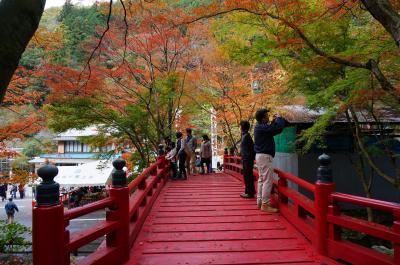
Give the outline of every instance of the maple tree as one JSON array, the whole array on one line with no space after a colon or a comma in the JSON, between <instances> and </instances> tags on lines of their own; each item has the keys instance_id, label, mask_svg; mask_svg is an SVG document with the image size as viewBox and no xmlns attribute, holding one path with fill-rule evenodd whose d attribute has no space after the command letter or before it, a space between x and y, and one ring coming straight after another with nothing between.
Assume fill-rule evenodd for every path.
<instances>
[{"instance_id":1,"label":"maple tree","mask_svg":"<svg viewBox=\"0 0 400 265\"><path fill-rule=\"evenodd\" d=\"M13 117L5 120L0 128L0 157L10 157L15 156L15 153L8 150L6 143L16 139L21 139L34 134L40 130L43 126L43 117L39 111L35 111L43 96L43 92L28 89L32 83L34 78L31 72L21 66L14 76L11 82L7 93L3 103L2 111L4 114L8 113L8 117Z\"/></svg>"},{"instance_id":2,"label":"maple tree","mask_svg":"<svg viewBox=\"0 0 400 265\"><path fill-rule=\"evenodd\" d=\"M237 144L240 140L241 136L239 124L241 120L248 120L253 124L255 111L262 107L269 107L276 108L279 104L278 95L283 92L285 80L285 74L276 63L272 62L255 67L251 66L242 66L229 59L221 50L217 49L212 50L212 45L204 49L207 51L202 58L204 62L198 70L194 84L196 88L194 93L190 98L210 113L214 112L218 123L221 129L219 133L226 137L226 145L232 147L237 151ZM251 86L255 82L260 86L256 90Z\"/></svg>"},{"instance_id":3,"label":"maple tree","mask_svg":"<svg viewBox=\"0 0 400 265\"><path fill-rule=\"evenodd\" d=\"M179 23L189 24L204 19L237 12L242 12L250 14L256 17L258 21L263 27L268 28L272 27L275 32L271 33L279 46L294 45L298 49L306 47L315 54L341 66L369 70L383 90L393 97L398 104L400 98L398 90L392 80L379 64L379 61L373 56L364 54L354 55L351 58L340 52L327 50L320 48L315 40L320 34L310 35L306 32L309 27L322 22L339 20L346 16L350 16L359 12L365 12L355 1L323 1L320 3L299 0L295 1L281 1L278 3L269 0L259 1L244 1L229 0L221 2L214 2L208 6L199 8L191 20L183 20ZM271 19L276 25L271 25Z\"/></svg>"},{"instance_id":4,"label":"maple tree","mask_svg":"<svg viewBox=\"0 0 400 265\"><path fill-rule=\"evenodd\" d=\"M57 131L62 131L69 128L82 128L91 124L97 124L114 137L121 140L128 139L145 163L149 163L154 151L164 137L172 133L176 116L181 106L181 99L185 86L185 77L190 68L187 58L189 41L184 32L171 26L169 18L160 14L143 13L138 6L136 12L126 17L115 18L103 40L96 56L90 63L90 67L83 72L68 67L52 66L47 84L52 90L52 94L48 99L52 103L45 107L50 116L49 126ZM129 27L129 31L121 31L126 22ZM117 9L114 14L119 14Z\"/></svg>"}]
</instances>

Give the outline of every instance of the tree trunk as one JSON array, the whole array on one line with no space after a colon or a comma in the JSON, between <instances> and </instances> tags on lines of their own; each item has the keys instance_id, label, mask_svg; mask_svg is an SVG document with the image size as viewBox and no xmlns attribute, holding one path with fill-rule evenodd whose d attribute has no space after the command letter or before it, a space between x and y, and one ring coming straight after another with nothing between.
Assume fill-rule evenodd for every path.
<instances>
[{"instance_id":1,"label":"tree trunk","mask_svg":"<svg viewBox=\"0 0 400 265\"><path fill-rule=\"evenodd\" d=\"M356 172L356 173L360 180L364 191L367 198L372 198L372 182L373 174L372 172L369 178L367 178L366 174L366 170L364 161L363 154L360 149L359 145L355 144L355 152L358 156L358 161L353 161L352 157L351 159L351 154L349 154L349 160ZM347 110L346 112L346 116L349 128L353 136L353 139L356 139L356 133L354 127L353 129L352 121L348 112ZM366 207L368 221L373 223L374 218L373 211L370 207ZM372 167L371 170L373 170ZM356 126L358 125L353 125Z\"/></svg>"},{"instance_id":2,"label":"tree trunk","mask_svg":"<svg viewBox=\"0 0 400 265\"><path fill-rule=\"evenodd\" d=\"M16 69L22 54L37 29L43 12L46 0L1 0L0 3L0 103L3 101L7 88Z\"/></svg>"},{"instance_id":3,"label":"tree trunk","mask_svg":"<svg viewBox=\"0 0 400 265\"><path fill-rule=\"evenodd\" d=\"M389 0L378 0L380 1L372 0L361 0L365 7L371 14L375 19L379 21L382 25L392 36L395 41L397 46L400 47L400 14L394 9Z\"/></svg>"}]
</instances>

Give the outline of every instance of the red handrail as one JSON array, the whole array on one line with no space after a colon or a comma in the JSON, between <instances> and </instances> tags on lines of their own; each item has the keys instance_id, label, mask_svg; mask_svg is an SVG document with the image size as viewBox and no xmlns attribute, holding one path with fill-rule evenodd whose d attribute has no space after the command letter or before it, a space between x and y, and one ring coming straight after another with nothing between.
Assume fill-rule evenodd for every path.
<instances>
[{"instance_id":1,"label":"red handrail","mask_svg":"<svg viewBox=\"0 0 400 265\"><path fill-rule=\"evenodd\" d=\"M129 183L128 188L131 193L134 189L135 188L153 172L156 170L159 165L161 160L158 160L156 163L147 168L141 173L132 181Z\"/></svg>"},{"instance_id":2,"label":"red handrail","mask_svg":"<svg viewBox=\"0 0 400 265\"><path fill-rule=\"evenodd\" d=\"M276 185L277 198L276 201L281 213L287 220L310 240L320 254L349 262L356 265L360 264L392 265L400 263L400 204L372 199L342 193L334 192L336 184L332 183L317 182L316 184L312 184L296 176L278 169L273 170L280 177ZM346 202L356 205L385 211L392 214L394 218L393 227L388 227L363 220L343 215L340 212L337 202ZM348 241L342 240L340 230L343 227L379 238L393 242L394 252L394 256L386 255L360 245L354 244ZM242 166L239 159L232 156L224 155L224 168L225 172L243 181L242 172ZM308 198L296 190L288 187L287 182L288 180L313 193L314 200Z\"/></svg>"},{"instance_id":3,"label":"red handrail","mask_svg":"<svg viewBox=\"0 0 400 265\"><path fill-rule=\"evenodd\" d=\"M315 185L312 184L298 177L286 172L280 170L275 168L274 171L280 178L283 178L289 180L302 187L312 192L316 191L315 190Z\"/></svg>"},{"instance_id":4,"label":"red handrail","mask_svg":"<svg viewBox=\"0 0 400 265\"><path fill-rule=\"evenodd\" d=\"M115 200L112 198L108 197L108 198L103 199L86 205L68 210L64 213L64 220L68 221L82 216L99 210L104 209L113 205Z\"/></svg>"},{"instance_id":5,"label":"red handrail","mask_svg":"<svg viewBox=\"0 0 400 265\"><path fill-rule=\"evenodd\" d=\"M33 239L34 243L33 260L35 265L69 265L69 253L74 251L98 238L107 236L105 243L93 253L81 260L77 264L111 264L121 264L127 261L129 257L129 250L134 241L156 198L164 184L169 174L169 166L164 157L160 156L155 163L145 170L133 181L126 187L111 187L109 197L80 207L65 211L62 204L37 207L33 208ZM67 228L71 220L102 209L107 209L106 220L98 222L93 226L71 234ZM53 255L48 255L49 251Z\"/></svg>"},{"instance_id":6,"label":"red handrail","mask_svg":"<svg viewBox=\"0 0 400 265\"><path fill-rule=\"evenodd\" d=\"M331 198L332 202L346 202L351 203L355 205L367 207L392 213L396 210L400 209L400 204L392 202L388 202L374 199L357 196L353 195L336 192L331 194Z\"/></svg>"}]
</instances>

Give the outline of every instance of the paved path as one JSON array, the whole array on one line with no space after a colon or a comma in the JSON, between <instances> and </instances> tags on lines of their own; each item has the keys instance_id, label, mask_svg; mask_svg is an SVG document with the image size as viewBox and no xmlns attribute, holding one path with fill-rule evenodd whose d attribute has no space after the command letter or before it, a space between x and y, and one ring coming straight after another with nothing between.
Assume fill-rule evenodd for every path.
<instances>
[{"instance_id":1,"label":"paved path","mask_svg":"<svg viewBox=\"0 0 400 265\"><path fill-rule=\"evenodd\" d=\"M243 190L242 184L231 176L219 174L190 177L188 181L169 181L158 198L140 233L130 254L131 259L127 264L154 265L195 264L327 264L337 264L325 258L316 255L308 242L296 231L287 222L280 214L268 214L257 209L255 199L243 199L238 196Z\"/></svg>"},{"instance_id":2,"label":"paved path","mask_svg":"<svg viewBox=\"0 0 400 265\"><path fill-rule=\"evenodd\" d=\"M93 226L105 219L105 210L100 210L81 217L71 220L68 227L71 233L77 232ZM15 213L15 221L24 225L28 227L32 227L32 199L30 195L28 198L22 199L13 199L20 211ZM90 252L96 249L103 239L101 238L93 242L80 249L79 253L84 253ZM7 216L4 207L8 200L2 202L0 199L0 220L6 220ZM31 242L31 234L27 234L26 233L24 237Z\"/></svg>"}]
</instances>

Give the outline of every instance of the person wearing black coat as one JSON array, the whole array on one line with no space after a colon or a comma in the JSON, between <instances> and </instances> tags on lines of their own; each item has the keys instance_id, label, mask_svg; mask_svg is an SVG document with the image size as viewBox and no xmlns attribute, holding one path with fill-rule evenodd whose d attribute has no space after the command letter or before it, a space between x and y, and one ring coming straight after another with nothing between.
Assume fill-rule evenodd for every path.
<instances>
[{"instance_id":1,"label":"person wearing black coat","mask_svg":"<svg viewBox=\"0 0 400 265\"><path fill-rule=\"evenodd\" d=\"M256 154L256 162L259 175L258 179L258 183L257 206L263 211L274 213L278 212L279 210L271 205L270 201L270 197L273 184L273 161L275 154L275 145L274 136L280 134L286 125L288 124L286 120L275 114L272 123L269 123L268 109L261 109L256 112L255 119L256 117L257 122L254 128L254 150Z\"/></svg>"},{"instance_id":2,"label":"person wearing black coat","mask_svg":"<svg viewBox=\"0 0 400 265\"><path fill-rule=\"evenodd\" d=\"M185 140L183 139L183 135L181 132L177 132L176 135L177 140L176 145L177 154L178 158L178 167L179 169L177 179L187 180L187 174L185 166L186 159L185 144Z\"/></svg>"},{"instance_id":3,"label":"person wearing black coat","mask_svg":"<svg viewBox=\"0 0 400 265\"><path fill-rule=\"evenodd\" d=\"M243 174L245 186L245 192L239 195L243 198L254 198L255 193L254 180L253 171L255 155L254 148L254 144L251 135L249 134L250 124L248 121L241 121L240 125L242 134L240 148L241 155L243 168Z\"/></svg>"},{"instance_id":4,"label":"person wearing black coat","mask_svg":"<svg viewBox=\"0 0 400 265\"><path fill-rule=\"evenodd\" d=\"M7 197L6 192L7 194L7 184L2 184L4 185L0 185L0 197L1 197L3 202L5 201Z\"/></svg>"}]
</instances>

